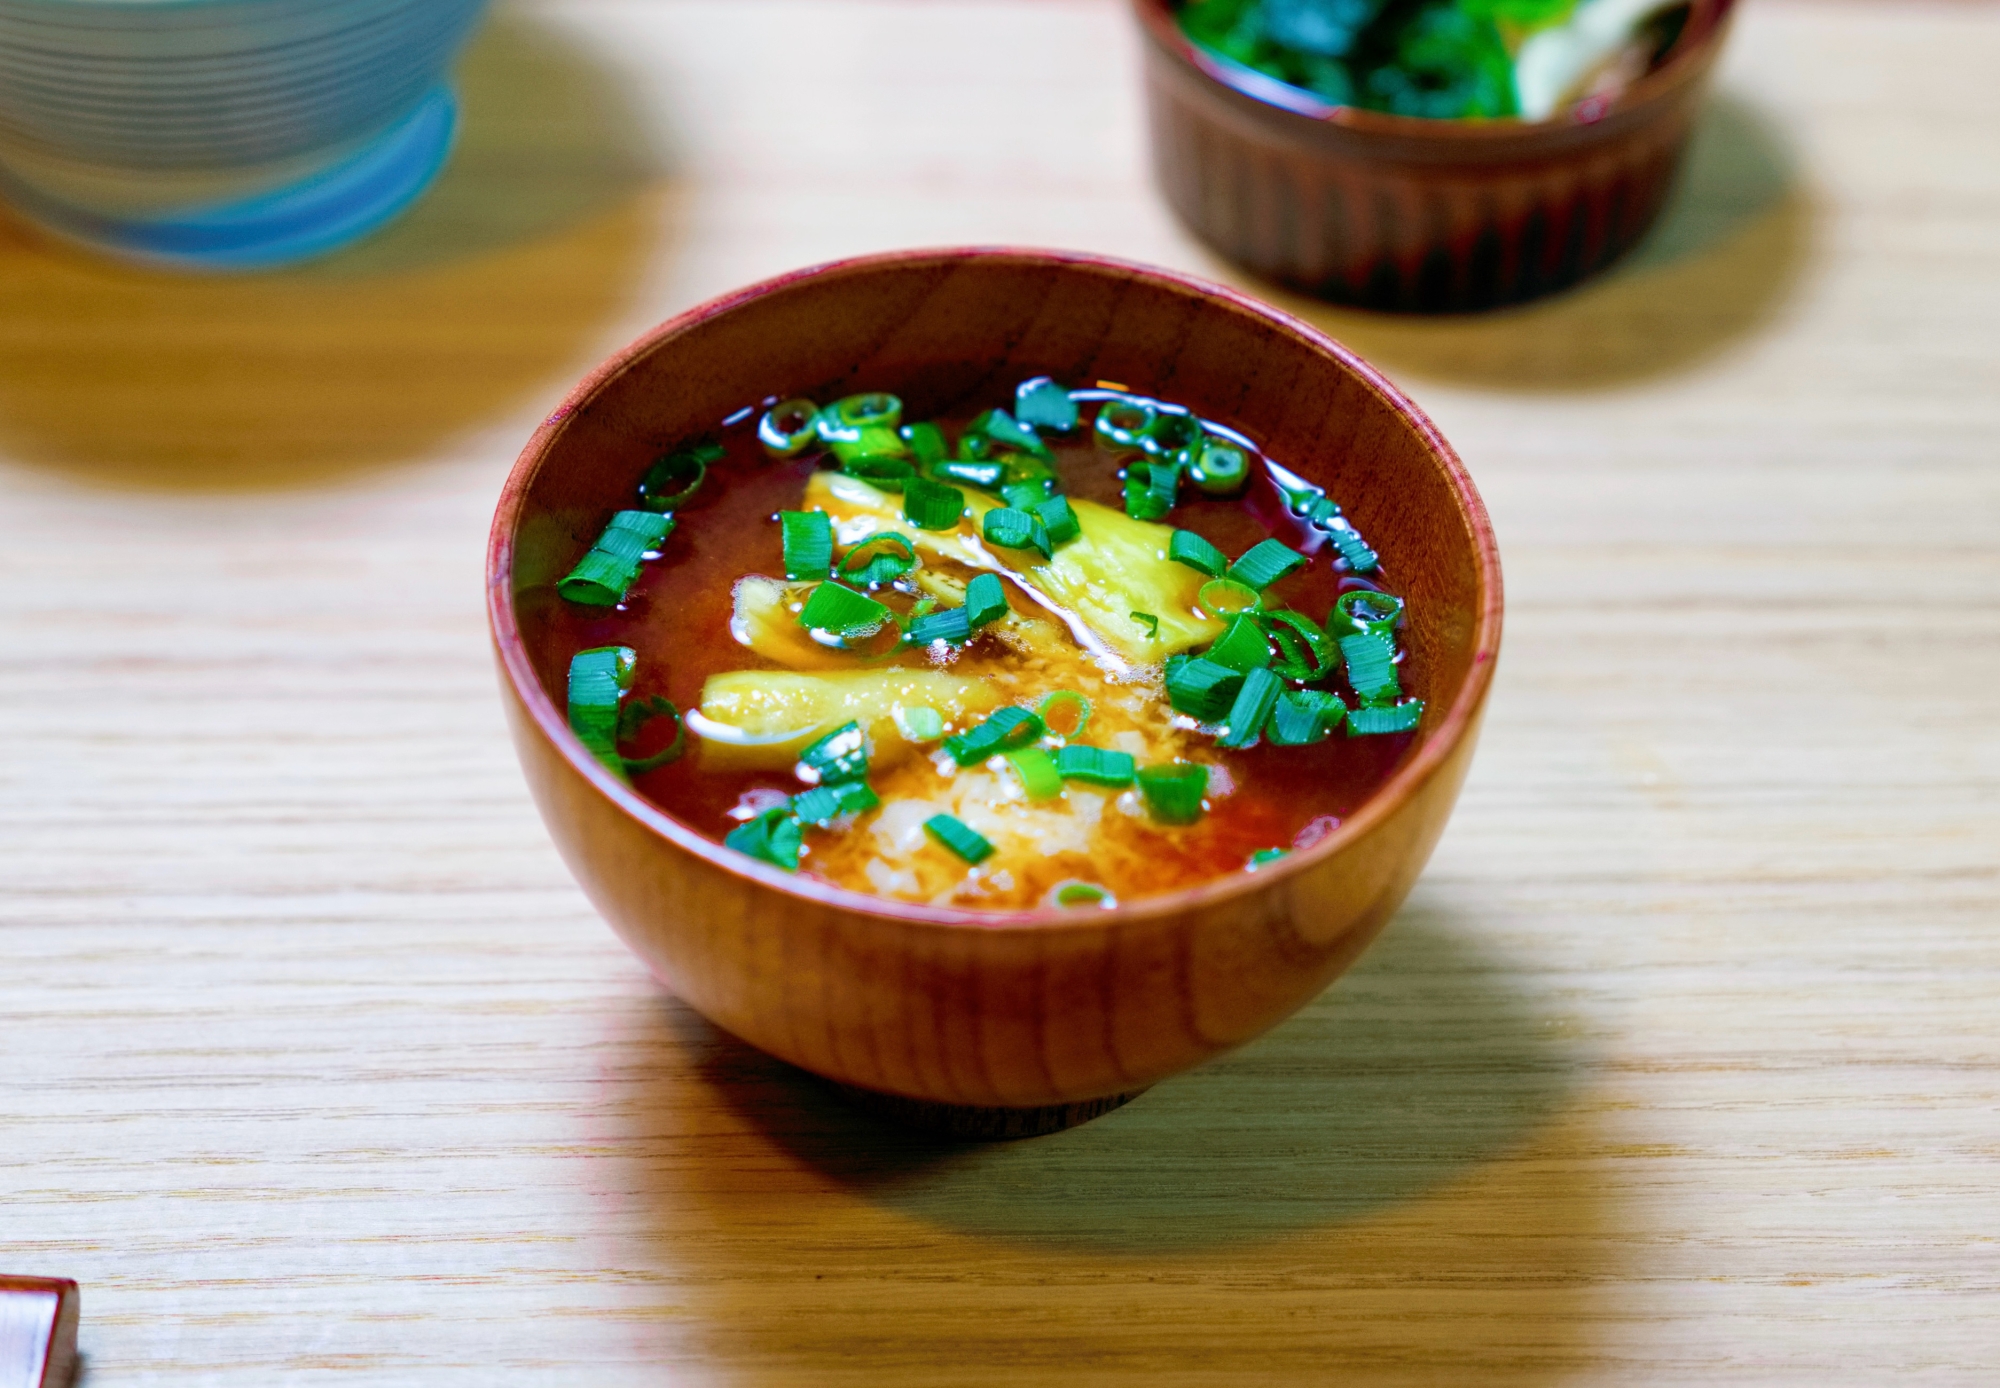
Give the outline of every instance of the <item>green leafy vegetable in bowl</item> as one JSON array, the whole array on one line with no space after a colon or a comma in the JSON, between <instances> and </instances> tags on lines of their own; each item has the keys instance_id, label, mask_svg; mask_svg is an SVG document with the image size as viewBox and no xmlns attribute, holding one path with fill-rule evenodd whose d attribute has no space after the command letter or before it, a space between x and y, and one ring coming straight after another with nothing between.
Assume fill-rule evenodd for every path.
<instances>
[{"instance_id":1,"label":"green leafy vegetable in bowl","mask_svg":"<svg viewBox=\"0 0 2000 1388\"><path fill-rule=\"evenodd\" d=\"M1672 47L1688 14L1687 0L1191 0L1179 10L1180 26L1189 39L1212 54L1314 94L1329 104L1429 119L1546 119L1585 97L1614 94L1651 69Z\"/></svg>"}]
</instances>

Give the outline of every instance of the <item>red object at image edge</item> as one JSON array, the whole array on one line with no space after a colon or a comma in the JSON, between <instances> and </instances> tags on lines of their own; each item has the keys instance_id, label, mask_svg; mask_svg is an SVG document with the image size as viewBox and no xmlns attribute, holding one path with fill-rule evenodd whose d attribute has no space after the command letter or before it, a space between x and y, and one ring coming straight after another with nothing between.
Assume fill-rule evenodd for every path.
<instances>
[{"instance_id":1,"label":"red object at image edge","mask_svg":"<svg viewBox=\"0 0 2000 1388\"><path fill-rule=\"evenodd\" d=\"M77 1361L77 1328L80 1310L80 1288L74 1280L0 1275L0 1388L66 1388L73 1382Z\"/></svg>"}]
</instances>

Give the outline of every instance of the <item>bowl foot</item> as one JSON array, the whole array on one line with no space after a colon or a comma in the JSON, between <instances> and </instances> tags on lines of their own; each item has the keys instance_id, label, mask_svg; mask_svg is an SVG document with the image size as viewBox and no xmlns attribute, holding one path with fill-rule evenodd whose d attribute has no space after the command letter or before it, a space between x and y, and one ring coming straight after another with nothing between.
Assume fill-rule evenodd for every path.
<instances>
[{"instance_id":1,"label":"bowl foot","mask_svg":"<svg viewBox=\"0 0 2000 1388\"><path fill-rule=\"evenodd\" d=\"M1117 1109L1142 1095L1146 1089L1077 1103L1021 1108L964 1106L914 1099L834 1082L833 1087L844 1100L878 1118L941 1138L962 1141L999 1141L1041 1136L1078 1126Z\"/></svg>"},{"instance_id":2,"label":"bowl foot","mask_svg":"<svg viewBox=\"0 0 2000 1388\"><path fill-rule=\"evenodd\" d=\"M408 116L358 150L348 152L331 165L284 186L236 200L182 208L141 217L112 216L64 203L12 178L0 177L0 190L21 211L61 237L123 259L184 270L248 270L274 268L332 252L372 232L409 207L433 183L450 153L457 126L457 102L447 86L433 89Z\"/></svg>"}]
</instances>

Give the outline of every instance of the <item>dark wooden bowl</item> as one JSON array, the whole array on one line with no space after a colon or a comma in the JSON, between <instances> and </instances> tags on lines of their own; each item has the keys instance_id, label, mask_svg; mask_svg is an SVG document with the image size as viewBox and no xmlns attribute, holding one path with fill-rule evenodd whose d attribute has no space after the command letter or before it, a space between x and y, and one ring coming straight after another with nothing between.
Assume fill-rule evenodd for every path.
<instances>
[{"instance_id":1,"label":"dark wooden bowl","mask_svg":"<svg viewBox=\"0 0 2000 1388\"><path fill-rule=\"evenodd\" d=\"M1473 749L1501 632L1501 579L1491 528L1468 475L1429 421L1374 370L1312 327L1223 288L1135 265L1058 252L974 249L899 253L817 267L751 287L668 321L592 373L530 440L506 485L491 532L487 594L503 689L525 775L561 852L594 904L664 982L714 1023L795 1065L873 1094L899 1115L969 1133L1011 1135L1061 1126L1257 1035L1318 994L1363 949L1404 899L1447 821ZM557 672L545 683L521 638L515 599L567 572L652 457L768 395L895 389L929 414L1041 372L1069 381L1120 380L1249 428L1274 456L1328 488L1378 548L1413 617L1406 686L1430 703L1418 743L1384 788L1329 838L1264 870L1105 911L985 913L892 902L802 879L721 848L646 802L600 767L568 730Z\"/></svg>"},{"instance_id":2,"label":"dark wooden bowl","mask_svg":"<svg viewBox=\"0 0 2000 1388\"><path fill-rule=\"evenodd\" d=\"M1221 254L1258 274L1328 300L1393 311L1465 312L1518 302L1563 289L1603 269L1633 246L1657 219L1677 172L1697 108L1728 28L1736 0L1699 0L1668 59L1612 102L1590 102L1561 117L1541 122L1425 120L1322 104L1312 95L1207 55L1179 32L1172 0L1133 0L1143 32L1152 145L1158 183L1180 219Z\"/></svg>"}]
</instances>

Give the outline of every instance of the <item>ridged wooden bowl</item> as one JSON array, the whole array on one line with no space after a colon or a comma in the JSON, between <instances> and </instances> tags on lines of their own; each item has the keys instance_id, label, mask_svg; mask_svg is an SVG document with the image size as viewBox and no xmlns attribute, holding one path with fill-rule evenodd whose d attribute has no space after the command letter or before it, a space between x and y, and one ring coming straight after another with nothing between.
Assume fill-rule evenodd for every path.
<instances>
[{"instance_id":1,"label":"ridged wooden bowl","mask_svg":"<svg viewBox=\"0 0 2000 1388\"><path fill-rule=\"evenodd\" d=\"M1133 0L1145 41L1146 86L1156 175L1169 204L1188 227L1227 258L1261 275L1328 300L1393 311L1464 312L1519 302L1566 288L1608 266L1638 242L1656 220L1671 189L1709 75L1725 37L1736 0L1698 0L1674 49L1660 66L1611 102L1590 102L1559 118L1539 122L1426 120L1323 104L1310 94L1212 57L1185 38L1175 22L1173 0Z\"/></svg>"},{"instance_id":2,"label":"ridged wooden bowl","mask_svg":"<svg viewBox=\"0 0 2000 1388\"><path fill-rule=\"evenodd\" d=\"M778 1057L863 1092L897 1116L968 1135L1010 1136L1062 1127L1261 1033L1319 993L1359 954L1402 902L1443 829L1471 757L1501 633L1501 578L1491 529L1468 475L1428 419L1376 372L1314 328L1226 289L1135 265L1058 252L965 249L900 253L807 269L719 299L660 326L591 374L533 436L508 480L493 525L486 581L501 683L526 778L559 848L591 900L663 982L716 1024ZM1415 748L1383 789L1329 838L1266 869L1109 910L984 913L892 902L799 878L722 848L655 808L601 768L567 729L559 666L523 648L516 595L554 582L593 540L608 509L661 450L768 396L890 388L931 414L1042 372L1067 381L1119 380L1248 429L1279 459L1328 488L1378 549L1412 616L1405 686L1430 706Z\"/></svg>"}]
</instances>

